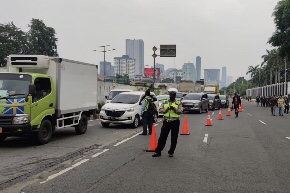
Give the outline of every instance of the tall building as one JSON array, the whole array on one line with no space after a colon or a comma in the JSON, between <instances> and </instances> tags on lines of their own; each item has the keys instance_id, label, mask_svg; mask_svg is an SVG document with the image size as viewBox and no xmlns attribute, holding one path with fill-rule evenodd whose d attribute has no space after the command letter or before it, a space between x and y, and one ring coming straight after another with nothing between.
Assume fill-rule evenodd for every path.
<instances>
[{"instance_id":1,"label":"tall building","mask_svg":"<svg viewBox=\"0 0 290 193\"><path fill-rule=\"evenodd\" d=\"M223 88L221 87L226 87L227 85L227 70L225 66L223 66L222 69L222 74L221 83L220 87Z\"/></svg>"},{"instance_id":2,"label":"tall building","mask_svg":"<svg viewBox=\"0 0 290 193\"><path fill-rule=\"evenodd\" d=\"M197 78L197 75L196 70L194 64L195 63L184 63L183 67L182 68L183 76L183 80L186 80L196 82Z\"/></svg>"},{"instance_id":3,"label":"tall building","mask_svg":"<svg viewBox=\"0 0 290 193\"><path fill-rule=\"evenodd\" d=\"M135 59L135 75L143 75L144 71L144 41L141 39L137 40L133 39L135 40L126 39L126 56L127 54L130 58Z\"/></svg>"},{"instance_id":4,"label":"tall building","mask_svg":"<svg viewBox=\"0 0 290 193\"><path fill-rule=\"evenodd\" d=\"M161 77L165 76L164 65L162 64L156 63L156 68L159 68L161 73L160 75Z\"/></svg>"},{"instance_id":5,"label":"tall building","mask_svg":"<svg viewBox=\"0 0 290 193\"><path fill-rule=\"evenodd\" d=\"M129 78L132 79L135 77L135 60L127 55L123 55L122 57L114 57L114 71L115 75L117 74L121 75L125 75L125 74L129 75Z\"/></svg>"},{"instance_id":6,"label":"tall building","mask_svg":"<svg viewBox=\"0 0 290 193\"><path fill-rule=\"evenodd\" d=\"M215 84L219 85L220 81L220 69L204 69L204 84Z\"/></svg>"},{"instance_id":7,"label":"tall building","mask_svg":"<svg viewBox=\"0 0 290 193\"><path fill-rule=\"evenodd\" d=\"M233 84L233 76L227 76L227 86L229 86L232 82Z\"/></svg>"},{"instance_id":8,"label":"tall building","mask_svg":"<svg viewBox=\"0 0 290 193\"><path fill-rule=\"evenodd\" d=\"M100 73L101 75L110 76L114 76L114 70L112 64L111 66L111 62L105 62L105 66L104 63L104 61L100 62Z\"/></svg>"},{"instance_id":9,"label":"tall building","mask_svg":"<svg viewBox=\"0 0 290 193\"><path fill-rule=\"evenodd\" d=\"M196 73L197 75L196 80L198 80L198 82L201 78L201 58L202 57L198 56L196 58Z\"/></svg>"}]
</instances>

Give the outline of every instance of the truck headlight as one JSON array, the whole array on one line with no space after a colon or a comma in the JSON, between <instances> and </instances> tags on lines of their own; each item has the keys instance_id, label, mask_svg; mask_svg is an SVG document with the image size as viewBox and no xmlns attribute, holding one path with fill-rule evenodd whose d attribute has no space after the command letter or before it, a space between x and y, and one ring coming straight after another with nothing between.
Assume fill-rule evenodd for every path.
<instances>
[{"instance_id":1,"label":"truck headlight","mask_svg":"<svg viewBox=\"0 0 290 193\"><path fill-rule=\"evenodd\" d=\"M134 110L134 108L132 107L128 109L127 108L127 112L133 112Z\"/></svg>"},{"instance_id":2,"label":"truck headlight","mask_svg":"<svg viewBox=\"0 0 290 193\"><path fill-rule=\"evenodd\" d=\"M17 115L13 118L12 123L13 124L23 124L31 122L30 121L30 116L26 114L24 115Z\"/></svg>"}]
</instances>

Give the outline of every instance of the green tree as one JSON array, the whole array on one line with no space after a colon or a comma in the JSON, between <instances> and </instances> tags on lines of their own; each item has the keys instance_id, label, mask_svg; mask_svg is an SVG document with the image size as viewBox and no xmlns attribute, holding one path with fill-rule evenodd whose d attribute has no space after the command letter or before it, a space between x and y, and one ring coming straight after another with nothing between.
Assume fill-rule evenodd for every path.
<instances>
[{"instance_id":1,"label":"green tree","mask_svg":"<svg viewBox=\"0 0 290 193\"><path fill-rule=\"evenodd\" d=\"M287 55L289 59L290 57L290 0L282 0L277 3L273 13L275 26L276 26L276 30L272 36L269 40L268 43L272 44L272 46L279 47L281 57L283 58Z\"/></svg>"},{"instance_id":2,"label":"green tree","mask_svg":"<svg viewBox=\"0 0 290 193\"><path fill-rule=\"evenodd\" d=\"M11 54L24 54L28 53L29 48L28 47L28 43L26 33L21 30L14 25L12 21L11 23L4 24L0 24L0 66L4 66L6 57Z\"/></svg>"},{"instance_id":3,"label":"green tree","mask_svg":"<svg viewBox=\"0 0 290 193\"><path fill-rule=\"evenodd\" d=\"M30 51L28 51L32 54L42 55L53 56L58 56L57 49L57 43L58 39L55 37L56 33L54 29L45 25L42 20L36 19L32 19L30 25L29 24L30 29L27 34L28 34L28 37L30 45Z\"/></svg>"}]
</instances>

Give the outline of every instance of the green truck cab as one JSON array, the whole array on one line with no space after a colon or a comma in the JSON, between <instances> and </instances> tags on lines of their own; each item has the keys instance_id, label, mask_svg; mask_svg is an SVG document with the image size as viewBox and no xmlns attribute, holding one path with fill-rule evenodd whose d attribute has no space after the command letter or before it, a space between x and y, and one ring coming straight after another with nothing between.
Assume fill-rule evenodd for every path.
<instances>
[{"instance_id":1,"label":"green truck cab","mask_svg":"<svg viewBox=\"0 0 290 193\"><path fill-rule=\"evenodd\" d=\"M7 72L0 72L0 143L4 141L7 137L14 136L33 136L39 144L44 144L48 143L52 135L57 129L74 127L77 134L83 134L87 131L88 118L97 108L97 69L95 65L58 58L36 55L13 55L8 57ZM81 77L86 75L86 79ZM87 92L88 96L83 95Z\"/></svg>"}]
</instances>

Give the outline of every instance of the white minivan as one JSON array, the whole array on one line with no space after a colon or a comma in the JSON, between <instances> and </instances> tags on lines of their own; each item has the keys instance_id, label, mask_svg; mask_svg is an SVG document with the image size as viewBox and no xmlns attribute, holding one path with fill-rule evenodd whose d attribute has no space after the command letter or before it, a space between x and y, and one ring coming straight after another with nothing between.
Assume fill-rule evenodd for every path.
<instances>
[{"instance_id":1,"label":"white minivan","mask_svg":"<svg viewBox=\"0 0 290 193\"><path fill-rule=\"evenodd\" d=\"M123 92L130 92L134 90L128 89L112 89L109 94L108 96L105 96L106 100L106 103L110 103L113 98L117 95Z\"/></svg>"},{"instance_id":2,"label":"white minivan","mask_svg":"<svg viewBox=\"0 0 290 193\"><path fill-rule=\"evenodd\" d=\"M115 97L113 99L110 103L106 103L102 108L100 112L100 120L103 127L107 127L111 124L129 124L133 126L131 127L137 128L141 123L142 118L141 115L141 102L145 94L143 91L132 91L130 92L123 92L119 94ZM155 114L154 116L155 122L157 121L158 113L158 102L156 97L154 93L151 93L151 97L152 97L157 108L156 116Z\"/></svg>"}]
</instances>

